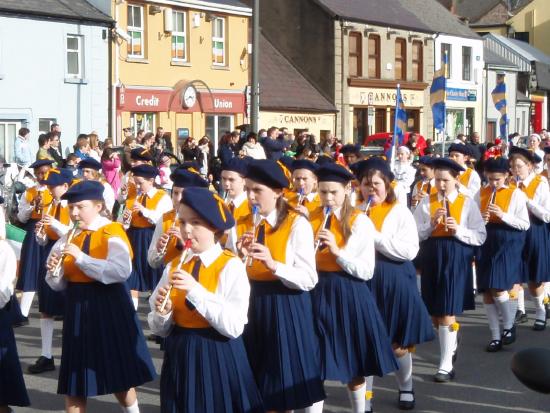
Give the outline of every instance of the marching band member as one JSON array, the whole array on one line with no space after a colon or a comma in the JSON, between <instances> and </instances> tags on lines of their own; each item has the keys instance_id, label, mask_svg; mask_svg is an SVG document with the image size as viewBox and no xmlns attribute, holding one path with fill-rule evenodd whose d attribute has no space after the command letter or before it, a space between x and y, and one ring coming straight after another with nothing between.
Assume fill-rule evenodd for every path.
<instances>
[{"instance_id":1,"label":"marching band member","mask_svg":"<svg viewBox=\"0 0 550 413\"><path fill-rule=\"evenodd\" d=\"M148 251L148 264L155 269L166 265L182 252L183 243L176 219L176 211L179 206L180 201L185 188L192 187L200 187L207 188L209 183L198 174L182 168L178 168L169 176L173 184L171 195L173 209L163 214L161 219L157 222Z\"/></svg>"},{"instance_id":2,"label":"marching band member","mask_svg":"<svg viewBox=\"0 0 550 413\"><path fill-rule=\"evenodd\" d=\"M129 171L122 177L120 190L117 199L120 205L124 205L126 200L135 198L137 194L137 190L133 178L132 172ZM131 149L130 158L130 166L133 167L141 165L152 165L153 159L152 155L148 150L141 147Z\"/></svg>"},{"instance_id":3,"label":"marching band member","mask_svg":"<svg viewBox=\"0 0 550 413\"><path fill-rule=\"evenodd\" d=\"M313 250L313 232L306 218L291 209L283 197L283 191L290 183L279 164L270 160L255 160L250 162L246 178L248 199L256 213L242 217L237 221L238 249L245 257L247 273L251 284L251 297L247 323L243 335L250 363L267 411L285 411L304 408L324 399L325 395L320 375L318 343L315 337L310 292L317 282Z\"/></svg>"},{"instance_id":4,"label":"marching band member","mask_svg":"<svg viewBox=\"0 0 550 413\"><path fill-rule=\"evenodd\" d=\"M478 274L478 290L483 292L484 304L491 334L491 340L486 349L489 353L501 350L503 344L512 344L516 338L516 330L514 323L516 300L511 301L508 293L519 280L522 269L522 261L517 258L521 256L524 247L526 231L529 227L529 217L527 209L527 198L521 190L507 185L509 167L507 159L502 158L490 158L484 162L485 176L489 184L480 190L480 209L487 228L487 239L481 247L477 262ZM503 331L501 336L499 313L503 316Z\"/></svg>"},{"instance_id":5,"label":"marching band member","mask_svg":"<svg viewBox=\"0 0 550 413\"><path fill-rule=\"evenodd\" d=\"M300 160L295 160L291 165L293 185L295 191L289 197L288 201L289 205L308 218L310 213L320 207L320 199L317 190L317 179L315 172L319 167L319 165L309 160L302 159Z\"/></svg>"},{"instance_id":6,"label":"marching band member","mask_svg":"<svg viewBox=\"0 0 550 413\"><path fill-rule=\"evenodd\" d=\"M171 413L182 412L201 412L205 413L230 412L263 412L262 402L249 364L241 335L246 324L250 290L245 268L241 260L232 253L222 249L218 241L220 235L236 223L222 199L205 188L186 188L181 197L181 203L178 207L178 219L182 238L190 243L190 248L174 258L166 268L162 278L150 299L149 326L155 334L167 337L160 386L161 412Z\"/></svg>"},{"instance_id":7,"label":"marching band member","mask_svg":"<svg viewBox=\"0 0 550 413\"><path fill-rule=\"evenodd\" d=\"M38 287L39 309L41 314L40 327L42 351L41 355L36 362L28 367L28 373L35 374L55 370L54 359L52 355L52 347L54 323L53 317L58 317L64 315L64 304L65 298L63 293L54 291L50 288L45 279L46 273L46 259L56 241L70 230L70 216L66 200L61 200L61 196L66 193L74 177L71 170L65 169L50 169L41 184L46 185L53 198L52 202L48 207L43 219L36 226L35 231L37 242L45 247L45 253L44 264L39 271Z\"/></svg>"},{"instance_id":8,"label":"marching band member","mask_svg":"<svg viewBox=\"0 0 550 413\"><path fill-rule=\"evenodd\" d=\"M34 174L37 182L36 186L27 189L21 198L17 215L18 220L25 225L26 234L22 245L18 277L16 286L16 290L23 291L21 299L21 312L24 317L26 323L35 292L37 291L38 275L41 266L43 266L46 258L44 248L37 243L35 235L35 228L36 224L43 216L45 209L52 202L52 197L46 186L39 183L44 179L46 174L52 167L53 161L49 160L38 160L28 167L34 168Z\"/></svg>"},{"instance_id":9,"label":"marching band member","mask_svg":"<svg viewBox=\"0 0 550 413\"><path fill-rule=\"evenodd\" d=\"M416 286L416 272L411 261L416 255L419 249L418 234L414 217L407 207L397 202L391 183L393 176L388 164L380 158L372 158L359 162L358 178L361 183L362 196L366 201L357 207L368 215L375 226L374 241L376 256L374 274L368 283L388 331L399 367L395 374L399 389L398 405L401 410L410 410L414 408L415 401L412 378L412 357L410 352L415 345L435 339L429 315ZM367 380L367 395L372 394L372 380Z\"/></svg>"},{"instance_id":10,"label":"marching band member","mask_svg":"<svg viewBox=\"0 0 550 413\"><path fill-rule=\"evenodd\" d=\"M453 362L457 351L457 333L459 326L455 318L464 311L475 308L471 267L474 246L479 246L485 241L486 235L485 225L475 201L457 190L460 174L465 169L454 161L446 158L435 158L432 163L435 171L435 183L439 193L424 198L414 212L420 240L426 241L422 248L427 250L421 254L421 281L422 297L433 320L434 326L438 329L440 349L440 363L434 378L435 382L447 382L454 378Z\"/></svg>"},{"instance_id":11,"label":"marching band member","mask_svg":"<svg viewBox=\"0 0 550 413\"><path fill-rule=\"evenodd\" d=\"M13 411L8 406L29 406L30 404L21 368L15 339L12 326L12 315L9 307L13 304L12 296L14 291L13 287L16 276L17 268L17 260L14 252L6 239L5 217L3 208L0 205L0 413L9 413Z\"/></svg>"},{"instance_id":12,"label":"marching band member","mask_svg":"<svg viewBox=\"0 0 550 413\"><path fill-rule=\"evenodd\" d=\"M111 214L115 201L115 195L114 191L112 187L102 176L100 172L101 168L101 163L91 157L81 160L78 165L83 180L94 180L100 182L104 187L104 198L107 209Z\"/></svg>"},{"instance_id":13,"label":"marching band member","mask_svg":"<svg viewBox=\"0 0 550 413\"><path fill-rule=\"evenodd\" d=\"M546 313L544 305L544 282L550 281L550 256L548 252L550 248L550 237L548 224L550 220L550 191L548 183L544 177L534 174L535 164L540 162L540 158L528 150L517 147L512 147L509 153L510 164L511 170L516 179L516 186L524 192L528 199L527 204L530 220L530 226L527 232L522 258L524 264L521 282L527 282L536 308L535 322L533 327L534 331L543 331L546 326Z\"/></svg>"},{"instance_id":14,"label":"marching band member","mask_svg":"<svg viewBox=\"0 0 550 413\"><path fill-rule=\"evenodd\" d=\"M423 198L427 196L432 194L437 193L437 188L435 187L434 170L432 166L432 162L433 158L429 156L420 156L418 164L419 172L421 179L414 185L412 195L412 209L414 210L418 205Z\"/></svg>"},{"instance_id":15,"label":"marching band member","mask_svg":"<svg viewBox=\"0 0 550 413\"><path fill-rule=\"evenodd\" d=\"M161 219L162 215L172 209L172 202L169 196L162 190L155 188L154 182L158 172L157 168L146 164L141 164L131 169L137 192L135 199L127 199L125 210L122 217L125 225L129 227L127 232L134 254L132 265L132 272L127 282L128 286L131 291L132 298L136 311L138 306L138 292L152 291L158 283L162 274L162 269L151 267L148 263L148 252L152 239L156 223Z\"/></svg>"},{"instance_id":16,"label":"marching band member","mask_svg":"<svg viewBox=\"0 0 550 413\"><path fill-rule=\"evenodd\" d=\"M374 247L375 231L371 221L360 211L352 207L349 199L350 183L354 176L343 166L336 164L326 164L316 171L319 183L319 195L323 206L311 215L310 221L317 236L316 247L316 259L319 282L312 292L312 301L316 332L319 337L321 353L321 372L324 380L336 380L347 384L353 412L372 411L365 404L365 376L382 376L396 369L397 365L392 350L385 326L366 281L372 277L375 263L375 252ZM322 405L318 404L317 409L312 411L322 412Z\"/></svg>"},{"instance_id":17,"label":"marching band member","mask_svg":"<svg viewBox=\"0 0 550 413\"><path fill-rule=\"evenodd\" d=\"M248 162L247 160L239 158L233 158L222 165L221 178L221 183L224 193L225 201L229 208L235 220L239 219L243 216L249 215L251 211L246 192L245 183L246 185L245 178L247 170Z\"/></svg>"},{"instance_id":18,"label":"marching band member","mask_svg":"<svg viewBox=\"0 0 550 413\"><path fill-rule=\"evenodd\" d=\"M66 297L58 393L66 395L66 410L71 413L86 412L86 397L114 393L124 412L133 413L139 412L135 387L154 379L155 375L153 364L125 283L130 274L132 253L130 243L122 226L102 216L105 211L103 196L104 186L96 181L84 181L73 185L61 198L67 200L74 226L70 232L58 240L52 249L48 260L46 281L56 291L66 290Z\"/></svg>"},{"instance_id":19,"label":"marching band member","mask_svg":"<svg viewBox=\"0 0 550 413\"><path fill-rule=\"evenodd\" d=\"M463 168L463 171L461 171L458 179L461 186L459 191L467 195L474 200L478 198L481 185L481 179L478 173L473 169L468 167L467 164L468 159L472 154L469 146L464 144L458 144L456 143L449 146L449 159L453 160Z\"/></svg>"}]
</instances>

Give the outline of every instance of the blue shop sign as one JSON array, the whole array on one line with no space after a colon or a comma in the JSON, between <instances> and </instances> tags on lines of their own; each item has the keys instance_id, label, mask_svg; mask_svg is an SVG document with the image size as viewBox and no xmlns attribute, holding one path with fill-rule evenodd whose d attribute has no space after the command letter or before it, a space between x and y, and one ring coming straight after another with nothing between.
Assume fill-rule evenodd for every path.
<instances>
[{"instance_id":1,"label":"blue shop sign","mask_svg":"<svg viewBox=\"0 0 550 413\"><path fill-rule=\"evenodd\" d=\"M477 101L477 90L473 89L446 88L446 96L447 100L460 101Z\"/></svg>"}]
</instances>

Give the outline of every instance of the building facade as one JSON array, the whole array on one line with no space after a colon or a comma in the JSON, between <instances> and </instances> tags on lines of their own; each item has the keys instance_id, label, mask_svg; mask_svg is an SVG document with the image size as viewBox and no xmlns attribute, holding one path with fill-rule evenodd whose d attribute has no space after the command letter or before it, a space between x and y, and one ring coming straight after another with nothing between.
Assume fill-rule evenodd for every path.
<instances>
[{"instance_id":1,"label":"building facade","mask_svg":"<svg viewBox=\"0 0 550 413\"><path fill-rule=\"evenodd\" d=\"M515 12L513 16L508 19L507 23L510 27L510 32L514 38L522 40L530 44L550 56L550 45L548 41L550 37L550 9L548 1L544 0L530 0L525 6Z\"/></svg>"},{"instance_id":2,"label":"building facade","mask_svg":"<svg viewBox=\"0 0 550 413\"><path fill-rule=\"evenodd\" d=\"M109 68L109 33L112 22L111 18L83 1L77 0L79 13L67 8L47 7L41 0L34 0L18 6L0 5L0 156L7 161L13 161L14 141L20 128L25 127L31 130L31 145L38 150L37 136L41 133L49 132L51 123L60 123L62 130L61 142L64 154L75 151L71 146L79 133L89 133L94 130L103 138L108 136Z\"/></svg>"}]
</instances>

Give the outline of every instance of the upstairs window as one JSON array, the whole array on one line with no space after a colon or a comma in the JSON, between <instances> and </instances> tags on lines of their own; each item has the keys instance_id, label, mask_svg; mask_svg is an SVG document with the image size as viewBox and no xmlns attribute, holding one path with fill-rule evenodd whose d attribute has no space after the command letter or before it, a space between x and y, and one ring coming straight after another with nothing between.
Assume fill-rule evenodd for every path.
<instances>
[{"instance_id":1,"label":"upstairs window","mask_svg":"<svg viewBox=\"0 0 550 413\"><path fill-rule=\"evenodd\" d=\"M128 43L128 57L140 58L144 58L144 33L143 10L143 6L132 5L128 5L127 12L128 10L128 25L127 29L130 40Z\"/></svg>"},{"instance_id":2,"label":"upstairs window","mask_svg":"<svg viewBox=\"0 0 550 413\"><path fill-rule=\"evenodd\" d=\"M348 38L349 36L349 58L348 71L350 77L362 77L362 34L358 32L350 32Z\"/></svg>"},{"instance_id":3,"label":"upstairs window","mask_svg":"<svg viewBox=\"0 0 550 413\"><path fill-rule=\"evenodd\" d=\"M212 20L212 61L213 65L218 66L226 66L226 49L225 22L225 18L221 17L217 17Z\"/></svg>"},{"instance_id":4,"label":"upstairs window","mask_svg":"<svg viewBox=\"0 0 550 413\"><path fill-rule=\"evenodd\" d=\"M370 35L368 39L368 78L380 79L380 65L381 67L380 58L380 36L376 35Z\"/></svg>"},{"instance_id":5,"label":"upstairs window","mask_svg":"<svg viewBox=\"0 0 550 413\"><path fill-rule=\"evenodd\" d=\"M172 33L172 60L187 62L187 49L186 28L187 30L186 17L186 12L174 11L172 15L173 17L173 27L174 31Z\"/></svg>"},{"instance_id":6,"label":"upstairs window","mask_svg":"<svg viewBox=\"0 0 550 413\"><path fill-rule=\"evenodd\" d=\"M395 80L406 80L407 67L406 66L407 59L406 52L406 39L397 38L395 42Z\"/></svg>"}]
</instances>

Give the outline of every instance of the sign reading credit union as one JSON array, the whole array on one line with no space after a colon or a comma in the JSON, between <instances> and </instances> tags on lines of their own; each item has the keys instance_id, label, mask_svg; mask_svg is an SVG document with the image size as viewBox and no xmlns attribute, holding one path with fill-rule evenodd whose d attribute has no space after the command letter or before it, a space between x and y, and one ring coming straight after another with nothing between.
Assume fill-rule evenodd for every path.
<instances>
[{"instance_id":1,"label":"sign reading credit union","mask_svg":"<svg viewBox=\"0 0 550 413\"><path fill-rule=\"evenodd\" d=\"M372 106L395 106L396 102L396 89L368 88L361 88L351 87L349 90L349 100L351 105ZM424 106L424 91L408 90L401 89L401 92L404 103L406 107L420 107Z\"/></svg>"}]
</instances>

